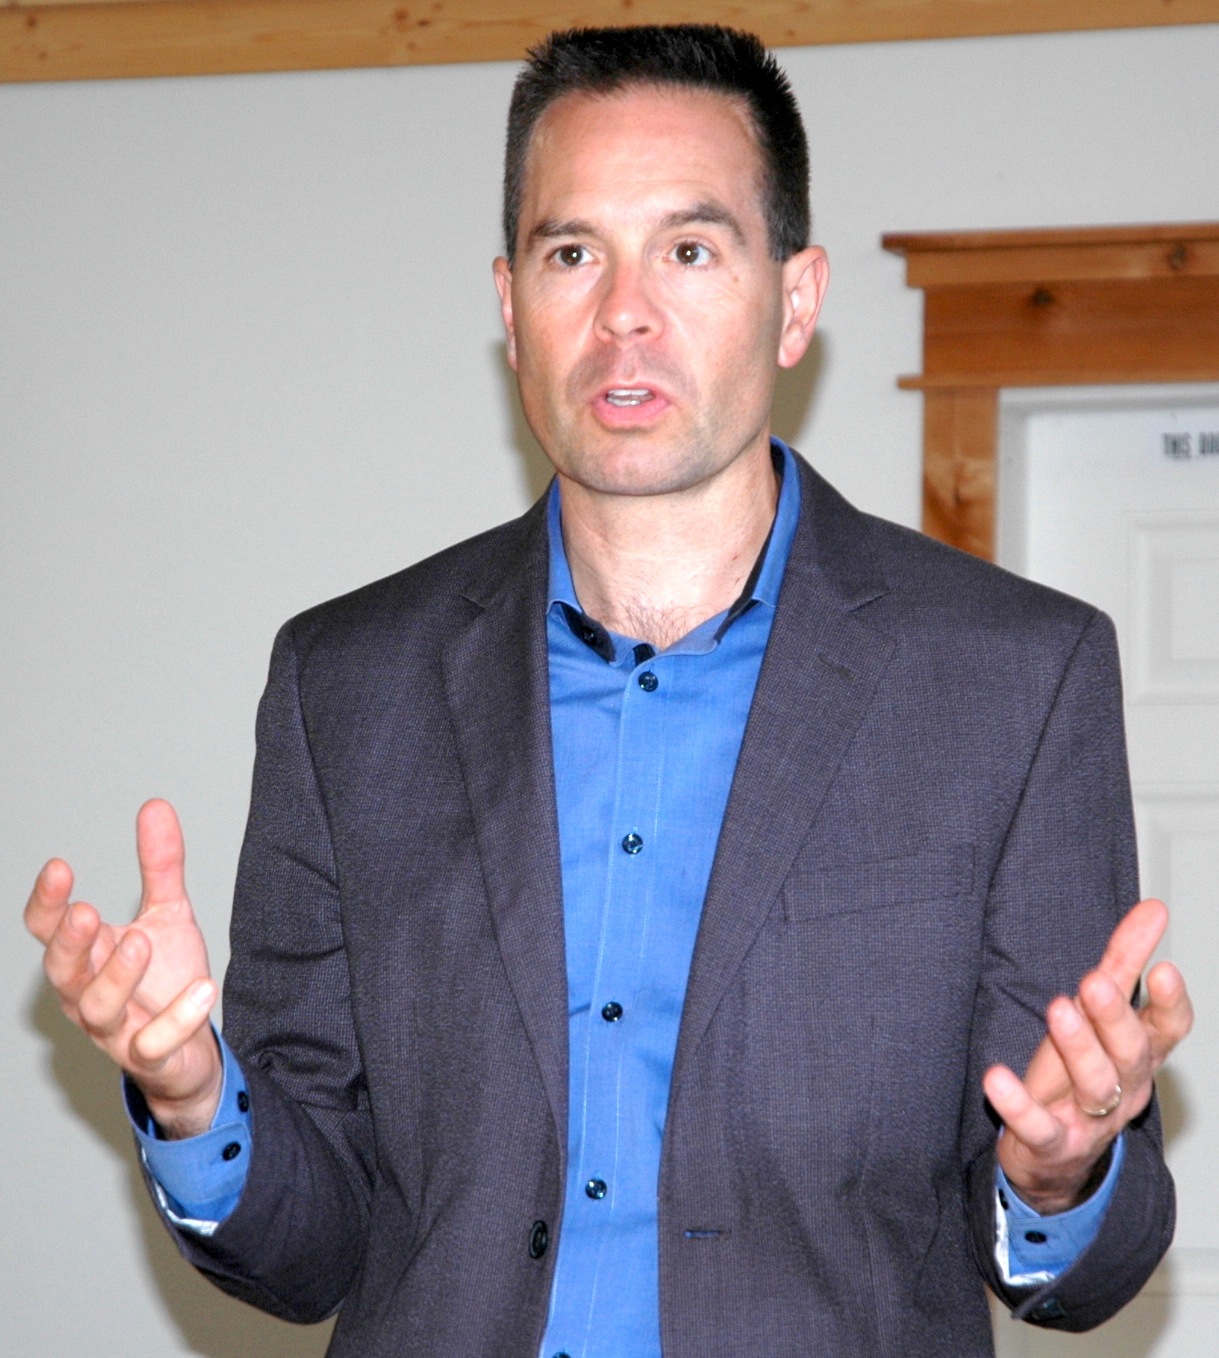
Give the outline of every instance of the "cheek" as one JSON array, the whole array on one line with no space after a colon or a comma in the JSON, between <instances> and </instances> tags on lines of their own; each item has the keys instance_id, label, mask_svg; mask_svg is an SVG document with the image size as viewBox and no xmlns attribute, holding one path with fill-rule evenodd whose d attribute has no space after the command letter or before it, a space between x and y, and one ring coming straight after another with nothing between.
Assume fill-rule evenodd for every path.
<instances>
[{"instance_id":1,"label":"cheek","mask_svg":"<svg viewBox=\"0 0 1219 1358\"><path fill-rule=\"evenodd\" d=\"M521 407L536 436L544 443L547 432L554 430L564 422L564 372L557 367L557 355L539 343L540 337L518 330L516 360L514 364Z\"/></svg>"},{"instance_id":2,"label":"cheek","mask_svg":"<svg viewBox=\"0 0 1219 1358\"><path fill-rule=\"evenodd\" d=\"M698 286L692 280L689 286L674 285L670 290L670 323L678 327L695 355L719 354L744 363L757 354L765 355L768 363L776 359L781 325L780 307L769 291L763 293L749 277L726 274L717 278L714 287Z\"/></svg>"},{"instance_id":3,"label":"cheek","mask_svg":"<svg viewBox=\"0 0 1219 1358\"><path fill-rule=\"evenodd\" d=\"M515 329L518 362L529 362L536 375L547 370L554 372L561 370L575 352L581 328L580 309L577 302L569 296L536 297L524 311L517 313Z\"/></svg>"}]
</instances>

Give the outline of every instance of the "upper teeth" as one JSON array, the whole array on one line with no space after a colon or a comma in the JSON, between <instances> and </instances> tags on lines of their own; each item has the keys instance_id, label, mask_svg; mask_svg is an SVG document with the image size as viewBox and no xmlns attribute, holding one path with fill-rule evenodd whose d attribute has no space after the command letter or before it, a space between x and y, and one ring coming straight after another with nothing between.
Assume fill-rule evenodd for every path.
<instances>
[{"instance_id":1,"label":"upper teeth","mask_svg":"<svg viewBox=\"0 0 1219 1358\"><path fill-rule=\"evenodd\" d=\"M626 406L637 405L652 398L653 393L647 388L623 388L608 390L606 398L611 404Z\"/></svg>"}]
</instances>

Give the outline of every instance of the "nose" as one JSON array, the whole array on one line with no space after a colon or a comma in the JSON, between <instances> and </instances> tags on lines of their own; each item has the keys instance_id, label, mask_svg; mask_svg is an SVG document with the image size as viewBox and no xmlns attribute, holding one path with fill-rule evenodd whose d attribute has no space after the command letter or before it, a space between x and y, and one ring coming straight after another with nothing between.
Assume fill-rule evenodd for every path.
<instances>
[{"instance_id":1,"label":"nose","mask_svg":"<svg viewBox=\"0 0 1219 1358\"><path fill-rule=\"evenodd\" d=\"M603 284L603 294L599 300L596 319L597 334L604 340L621 342L630 339L653 338L663 330L663 316L651 292L645 272L640 266L618 262L607 272Z\"/></svg>"}]
</instances>

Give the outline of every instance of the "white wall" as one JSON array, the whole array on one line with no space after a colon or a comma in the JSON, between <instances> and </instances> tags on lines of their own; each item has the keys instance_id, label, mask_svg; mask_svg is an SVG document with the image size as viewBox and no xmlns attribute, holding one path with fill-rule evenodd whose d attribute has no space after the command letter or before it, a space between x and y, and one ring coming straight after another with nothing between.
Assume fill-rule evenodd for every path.
<instances>
[{"instance_id":1,"label":"white wall","mask_svg":"<svg viewBox=\"0 0 1219 1358\"><path fill-rule=\"evenodd\" d=\"M178 1262L138 1191L113 1080L49 1002L17 914L37 866L55 852L77 865L82 894L115 912L133 906L132 817L141 800L158 793L178 803L191 847L191 881L218 966L225 962L225 921L245 807L253 713L274 628L295 610L393 569L525 507L544 475L509 401L488 263L497 249L499 151L512 67L494 66L0 88L0 675L2 984L0 1307L7 1351L69 1356L253 1358L322 1353L323 1335L290 1331L219 1297ZM818 240L828 247L836 274L813 361L783 385L779 426L862 506L913 523L918 515L920 404L893 382L920 365L920 295L903 288L901 262L879 250L881 231L1219 219L1219 131L1212 104L1219 27L793 51L784 54L810 124Z\"/></svg>"}]
</instances>

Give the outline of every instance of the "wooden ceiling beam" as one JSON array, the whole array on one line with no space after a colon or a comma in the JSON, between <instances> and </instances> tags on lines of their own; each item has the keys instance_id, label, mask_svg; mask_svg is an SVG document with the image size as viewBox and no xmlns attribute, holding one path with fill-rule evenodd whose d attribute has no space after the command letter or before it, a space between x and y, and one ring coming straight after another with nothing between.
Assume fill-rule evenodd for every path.
<instances>
[{"instance_id":1,"label":"wooden ceiling beam","mask_svg":"<svg viewBox=\"0 0 1219 1358\"><path fill-rule=\"evenodd\" d=\"M721 22L751 29L774 47L1060 31L1127 28L1219 22L1219 0L812 0L760 0L695 4L688 0L587 0L568 6L537 7L524 0L88 0L56 0L32 5L5 0L0 6L0 82L11 82L214 74L520 59L527 47L557 27L679 21Z\"/></svg>"}]
</instances>

